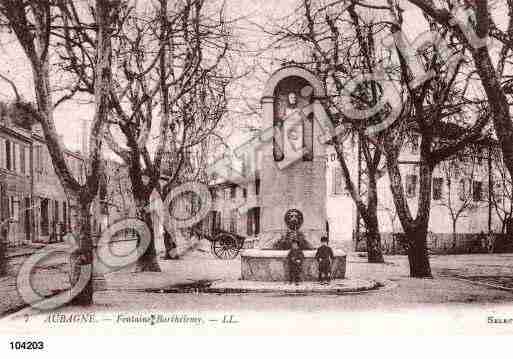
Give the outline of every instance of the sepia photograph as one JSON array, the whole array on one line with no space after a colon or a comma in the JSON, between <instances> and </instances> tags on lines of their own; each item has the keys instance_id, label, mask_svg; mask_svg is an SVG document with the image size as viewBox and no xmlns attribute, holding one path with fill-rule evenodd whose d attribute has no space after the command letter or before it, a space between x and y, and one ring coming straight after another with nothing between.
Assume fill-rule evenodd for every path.
<instances>
[{"instance_id":1,"label":"sepia photograph","mask_svg":"<svg viewBox=\"0 0 513 359\"><path fill-rule=\"evenodd\" d=\"M173 336L232 335L242 336L513 335L513 120L513 0L110 0L0 0L0 331L6 353L52 351L51 336L87 337L117 335Z\"/></svg>"}]
</instances>

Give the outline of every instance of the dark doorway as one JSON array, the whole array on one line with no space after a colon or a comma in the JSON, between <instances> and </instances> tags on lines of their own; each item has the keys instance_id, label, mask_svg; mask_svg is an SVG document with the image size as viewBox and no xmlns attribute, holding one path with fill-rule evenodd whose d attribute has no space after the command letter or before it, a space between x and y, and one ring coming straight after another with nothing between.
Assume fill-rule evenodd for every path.
<instances>
[{"instance_id":1,"label":"dark doorway","mask_svg":"<svg viewBox=\"0 0 513 359\"><path fill-rule=\"evenodd\" d=\"M26 241L30 242L32 240L31 221L31 212L32 214L31 206L31 202L29 197L25 197L24 202L24 226L26 238Z\"/></svg>"}]
</instances>

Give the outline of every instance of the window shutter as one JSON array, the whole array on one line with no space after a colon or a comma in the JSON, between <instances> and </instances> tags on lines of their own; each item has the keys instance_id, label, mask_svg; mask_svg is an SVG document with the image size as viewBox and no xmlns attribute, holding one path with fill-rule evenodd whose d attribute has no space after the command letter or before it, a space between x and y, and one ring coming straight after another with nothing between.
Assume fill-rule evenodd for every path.
<instances>
[{"instance_id":1,"label":"window shutter","mask_svg":"<svg viewBox=\"0 0 513 359\"><path fill-rule=\"evenodd\" d=\"M6 140L5 143L5 158L6 164L5 168L9 170L12 170L12 163L11 146L11 142L8 140Z\"/></svg>"},{"instance_id":2,"label":"window shutter","mask_svg":"<svg viewBox=\"0 0 513 359\"><path fill-rule=\"evenodd\" d=\"M25 173L29 175L31 174L30 159L30 147L26 146L25 149Z\"/></svg>"},{"instance_id":3,"label":"window shutter","mask_svg":"<svg viewBox=\"0 0 513 359\"><path fill-rule=\"evenodd\" d=\"M254 210L255 216L254 220L255 222L255 226L254 235L259 235L260 231L260 207L255 207L255 212Z\"/></svg>"},{"instance_id":4,"label":"window shutter","mask_svg":"<svg viewBox=\"0 0 513 359\"><path fill-rule=\"evenodd\" d=\"M33 148L33 162L34 176L39 170L39 156L38 151L39 147L38 145L34 145Z\"/></svg>"},{"instance_id":5,"label":"window shutter","mask_svg":"<svg viewBox=\"0 0 513 359\"><path fill-rule=\"evenodd\" d=\"M24 145L20 145L19 148L19 161L20 173L24 174L26 173L25 162L25 147Z\"/></svg>"},{"instance_id":6,"label":"window shutter","mask_svg":"<svg viewBox=\"0 0 513 359\"><path fill-rule=\"evenodd\" d=\"M247 234L248 236L252 236L253 234L253 223L252 219L253 215L253 210L251 209L247 212L246 217L247 215Z\"/></svg>"},{"instance_id":7,"label":"window shutter","mask_svg":"<svg viewBox=\"0 0 513 359\"><path fill-rule=\"evenodd\" d=\"M223 223L222 212L218 211L220 212L217 212L217 223L216 228L218 229L222 229Z\"/></svg>"},{"instance_id":8,"label":"window shutter","mask_svg":"<svg viewBox=\"0 0 513 359\"><path fill-rule=\"evenodd\" d=\"M15 172L17 171L17 160L18 146L17 144L13 142L12 145L12 149L11 153L12 157L12 171Z\"/></svg>"},{"instance_id":9,"label":"window shutter","mask_svg":"<svg viewBox=\"0 0 513 359\"><path fill-rule=\"evenodd\" d=\"M0 168L6 168L5 149L5 139L1 138L0 139Z\"/></svg>"},{"instance_id":10,"label":"window shutter","mask_svg":"<svg viewBox=\"0 0 513 359\"><path fill-rule=\"evenodd\" d=\"M8 216L8 202L6 194L6 185L1 183L0 184L0 220L5 220Z\"/></svg>"},{"instance_id":11,"label":"window shutter","mask_svg":"<svg viewBox=\"0 0 513 359\"><path fill-rule=\"evenodd\" d=\"M7 208L6 214L6 218L11 218L12 212L12 207L11 209L12 204L11 197L8 195L6 195L6 210Z\"/></svg>"}]
</instances>

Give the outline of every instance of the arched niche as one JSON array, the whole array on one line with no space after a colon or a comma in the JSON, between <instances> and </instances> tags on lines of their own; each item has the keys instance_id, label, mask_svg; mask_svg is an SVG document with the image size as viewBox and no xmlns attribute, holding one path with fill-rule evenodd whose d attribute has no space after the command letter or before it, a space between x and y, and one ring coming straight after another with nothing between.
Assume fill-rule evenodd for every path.
<instances>
[{"instance_id":1,"label":"arched niche","mask_svg":"<svg viewBox=\"0 0 513 359\"><path fill-rule=\"evenodd\" d=\"M301 67L293 65L295 66L288 66L280 69L273 73L267 82L263 92L262 99L263 100L267 98L273 98L275 94L275 90L279 83L283 80L289 77L297 77L301 78L307 82L314 90L313 94L315 98L323 98L327 95L324 87L320 80L311 72Z\"/></svg>"},{"instance_id":2,"label":"arched niche","mask_svg":"<svg viewBox=\"0 0 513 359\"><path fill-rule=\"evenodd\" d=\"M304 115L303 109L312 104L314 100L325 98L325 90L318 78L306 69L296 66L288 66L277 71L271 76L265 87L262 99L264 114L265 125L273 128L273 157L276 162L301 158L305 161L312 161L314 154L314 127L313 114Z\"/></svg>"}]
</instances>

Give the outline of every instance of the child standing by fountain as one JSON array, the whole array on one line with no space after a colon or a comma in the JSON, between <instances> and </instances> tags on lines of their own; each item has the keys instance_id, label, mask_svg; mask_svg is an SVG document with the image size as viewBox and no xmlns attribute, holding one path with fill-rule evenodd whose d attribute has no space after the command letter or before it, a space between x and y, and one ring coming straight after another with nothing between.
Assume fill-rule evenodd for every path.
<instances>
[{"instance_id":1,"label":"child standing by fountain","mask_svg":"<svg viewBox=\"0 0 513 359\"><path fill-rule=\"evenodd\" d=\"M304 255L303 251L299 247L298 241L293 241L291 244L291 248L287 256L289 267L289 273L290 283L294 282L298 286L300 279L300 274L302 270L302 264L304 260Z\"/></svg>"},{"instance_id":2,"label":"child standing by fountain","mask_svg":"<svg viewBox=\"0 0 513 359\"><path fill-rule=\"evenodd\" d=\"M319 282L322 284L328 284L330 280L331 274L331 267L334 256L332 249L328 245L328 238L324 235L321 239L321 246L317 250L315 257L318 262L319 266Z\"/></svg>"}]
</instances>

